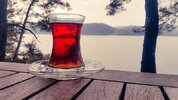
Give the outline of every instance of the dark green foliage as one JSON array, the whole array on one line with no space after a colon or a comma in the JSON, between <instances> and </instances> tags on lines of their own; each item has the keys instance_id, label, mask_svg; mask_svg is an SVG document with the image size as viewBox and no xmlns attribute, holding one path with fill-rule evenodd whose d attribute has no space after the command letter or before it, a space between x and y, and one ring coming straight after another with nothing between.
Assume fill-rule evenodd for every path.
<instances>
[{"instance_id":1,"label":"dark green foliage","mask_svg":"<svg viewBox=\"0 0 178 100\"><path fill-rule=\"evenodd\" d=\"M117 13L125 10L124 5L125 4L129 3L131 0L110 0L110 4L109 5L108 4L106 8L107 12L107 15L115 15Z\"/></svg>"},{"instance_id":2,"label":"dark green foliage","mask_svg":"<svg viewBox=\"0 0 178 100\"><path fill-rule=\"evenodd\" d=\"M167 7L168 6L162 7L160 2L158 11L158 1L156 0L145 0L145 8L146 14L145 25L141 28L134 29L135 32L138 32L145 31L144 43L143 48L142 58L141 67L141 72L149 72L156 73L156 63L155 59L156 43L158 33L158 29L162 30L166 30L170 31L174 29L175 29L177 21L178 4L175 0L171 6ZM127 3L131 0L109 0L112 2L106 7L107 9L108 15L113 15L119 11L123 11L124 10L123 6L125 3L125 2ZM158 14L159 12L159 16Z\"/></svg>"},{"instance_id":3,"label":"dark green foliage","mask_svg":"<svg viewBox=\"0 0 178 100\"><path fill-rule=\"evenodd\" d=\"M21 52L20 56L22 56L22 61L25 61L25 63L31 63L38 60L42 60L43 59L43 55L41 51L36 47L36 43L34 39L31 43L24 44L24 47L26 47L26 50L22 52Z\"/></svg>"},{"instance_id":4,"label":"dark green foliage","mask_svg":"<svg viewBox=\"0 0 178 100\"><path fill-rule=\"evenodd\" d=\"M33 29L40 28L41 30L45 30L49 31L50 30L48 21L47 20L47 15L52 12L59 7L64 8L70 9L70 5L66 2L64 2L60 0L9 0L8 11L8 23L10 23L11 27L11 33L9 33L10 37L8 39L8 43L9 43L7 48L9 48L7 52L9 55L7 58L11 58L12 54L12 52L14 53L13 60L13 61L18 60L19 62L18 54L25 56L26 57L22 59L26 62L30 62L32 61L31 58L35 59L35 60L39 59L38 60L42 59L42 55L40 56L39 54L41 53L33 52L35 53L30 52L34 50L36 51L38 49L33 46L36 46L32 40L32 42L31 44L27 44L24 46L30 50L27 52L20 53L19 50L22 41L23 35L27 29L29 31L35 36L35 35L31 30L27 28L31 26ZM15 50L10 48L14 48L13 42L17 44L17 48ZM20 32L20 34L16 32L16 33L13 31L15 30L21 31ZM15 37L17 37L16 40L10 40ZM13 27L12 25L14 25L15 26ZM39 55L38 56L34 56L37 55ZM33 57L31 56L34 55ZM12 29L14 28L14 30ZM18 37L18 41L17 39ZM25 5L27 6L24 6ZM40 10L37 10L38 9ZM17 27L19 28L16 28Z\"/></svg>"},{"instance_id":5,"label":"dark green foliage","mask_svg":"<svg viewBox=\"0 0 178 100\"><path fill-rule=\"evenodd\" d=\"M159 11L159 22L160 20L159 25L159 29L164 30L170 31L174 30L177 26L176 25L178 22L178 2L173 2L173 4L171 4L168 6L161 6L161 2L160 4Z\"/></svg>"},{"instance_id":6,"label":"dark green foliage","mask_svg":"<svg viewBox=\"0 0 178 100\"><path fill-rule=\"evenodd\" d=\"M18 35L20 32L18 27L14 26L9 26L8 28L7 39L6 50L6 54L8 57L9 58L12 56L15 50L15 45L18 41Z\"/></svg>"},{"instance_id":7,"label":"dark green foliage","mask_svg":"<svg viewBox=\"0 0 178 100\"><path fill-rule=\"evenodd\" d=\"M174 1L159 1L158 7L159 19L159 29L161 34L161 31L168 30L166 31L171 31L178 27L178 26L176 26L178 22L178 2L176 2L176 0ZM125 10L124 5L132 1L130 0L110 0L110 4L108 5L107 5L106 9L107 11L107 15L114 15L119 12L121 12ZM133 31L136 32L144 32L145 30L145 25L141 26L143 27L134 28ZM162 4L166 2L167 4L168 2L172 3L172 4L165 6Z\"/></svg>"}]
</instances>

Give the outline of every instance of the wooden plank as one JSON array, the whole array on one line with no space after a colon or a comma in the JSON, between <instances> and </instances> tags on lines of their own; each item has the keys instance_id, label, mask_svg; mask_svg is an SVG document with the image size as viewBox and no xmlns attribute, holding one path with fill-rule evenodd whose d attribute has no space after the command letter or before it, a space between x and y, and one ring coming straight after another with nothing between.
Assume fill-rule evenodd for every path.
<instances>
[{"instance_id":1,"label":"wooden plank","mask_svg":"<svg viewBox=\"0 0 178 100\"><path fill-rule=\"evenodd\" d=\"M15 63L9 62L0 62L0 70L4 70L15 71L24 72L28 72L27 67L30 65L28 64Z\"/></svg>"},{"instance_id":2,"label":"wooden plank","mask_svg":"<svg viewBox=\"0 0 178 100\"><path fill-rule=\"evenodd\" d=\"M26 97L33 93L38 91L43 88L55 82L55 80L40 78L37 77L30 79L24 82L18 84L14 86L8 88L1 91L0 92L0 98L3 100L21 100Z\"/></svg>"},{"instance_id":3,"label":"wooden plank","mask_svg":"<svg viewBox=\"0 0 178 100\"><path fill-rule=\"evenodd\" d=\"M79 79L81 80L77 80L63 81L59 82L51 87L42 92L35 96L30 99L35 100L69 100L82 88L91 80L87 79Z\"/></svg>"},{"instance_id":4,"label":"wooden plank","mask_svg":"<svg viewBox=\"0 0 178 100\"><path fill-rule=\"evenodd\" d=\"M164 100L164 98L162 94L160 89L158 88L160 87L154 86L141 85L131 84L127 84L126 86L126 90L124 100Z\"/></svg>"},{"instance_id":5,"label":"wooden plank","mask_svg":"<svg viewBox=\"0 0 178 100\"><path fill-rule=\"evenodd\" d=\"M171 100L178 100L178 88L164 87L165 90L167 94L170 99Z\"/></svg>"},{"instance_id":6,"label":"wooden plank","mask_svg":"<svg viewBox=\"0 0 178 100\"><path fill-rule=\"evenodd\" d=\"M118 100L123 86L123 83L116 82L102 81L96 80L94 81L82 92L77 99L78 100Z\"/></svg>"},{"instance_id":7,"label":"wooden plank","mask_svg":"<svg viewBox=\"0 0 178 100\"><path fill-rule=\"evenodd\" d=\"M105 70L95 75L93 75L89 78L96 79L98 79L107 80L123 82L134 83L144 84L151 85L165 86L172 87L178 87L178 75L173 75L161 74L145 73L135 72L119 71L107 70Z\"/></svg>"},{"instance_id":8,"label":"wooden plank","mask_svg":"<svg viewBox=\"0 0 178 100\"><path fill-rule=\"evenodd\" d=\"M0 78L11 75L16 73L17 72L7 71L1 71L0 69Z\"/></svg>"},{"instance_id":9,"label":"wooden plank","mask_svg":"<svg viewBox=\"0 0 178 100\"><path fill-rule=\"evenodd\" d=\"M6 87L19 82L27 79L33 77L33 75L32 74L24 73L17 73L19 74L15 74L1 79L0 82L0 90Z\"/></svg>"}]
</instances>

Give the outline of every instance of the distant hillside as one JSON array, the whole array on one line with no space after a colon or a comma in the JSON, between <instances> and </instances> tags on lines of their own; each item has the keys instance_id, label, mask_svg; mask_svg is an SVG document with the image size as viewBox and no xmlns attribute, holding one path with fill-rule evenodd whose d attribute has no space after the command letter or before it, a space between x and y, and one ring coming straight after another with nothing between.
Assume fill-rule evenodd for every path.
<instances>
[{"instance_id":1,"label":"distant hillside","mask_svg":"<svg viewBox=\"0 0 178 100\"><path fill-rule=\"evenodd\" d=\"M133 29L141 27L139 26L125 26L113 27L103 23L87 23L89 24L85 24L83 25L82 34L85 35L144 35L144 32L134 32ZM178 29L174 30L170 32L164 31L160 34L163 35L174 36L178 36Z\"/></svg>"},{"instance_id":2,"label":"distant hillside","mask_svg":"<svg viewBox=\"0 0 178 100\"><path fill-rule=\"evenodd\" d=\"M144 32L135 32L132 30L141 26L122 26L120 27L116 27L117 30L116 31L111 34L113 35L144 35Z\"/></svg>"},{"instance_id":3,"label":"distant hillside","mask_svg":"<svg viewBox=\"0 0 178 100\"><path fill-rule=\"evenodd\" d=\"M162 35L171 36L178 36L178 28L170 32L166 31L164 31L163 30Z\"/></svg>"},{"instance_id":4,"label":"distant hillside","mask_svg":"<svg viewBox=\"0 0 178 100\"><path fill-rule=\"evenodd\" d=\"M117 29L106 24L100 23L92 23L88 24L84 24L82 30L82 34L85 35L110 35L117 30Z\"/></svg>"},{"instance_id":5,"label":"distant hillside","mask_svg":"<svg viewBox=\"0 0 178 100\"><path fill-rule=\"evenodd\" d=\"M80 34L85 35L137 35L135 36L140 35L144 35L144 32L134 32L133 29L141 27L139 26L125 26L113 27L103 23L86 23L88 24L84 24L82 29L82 33ZM178 29L175 30L170 32L164 31L160 34L162 35L173 36L178 36ZM37 33L41 33L46 34L50 32L39 32L41 31L37 32Z\"/></svg>"}]
</instances>

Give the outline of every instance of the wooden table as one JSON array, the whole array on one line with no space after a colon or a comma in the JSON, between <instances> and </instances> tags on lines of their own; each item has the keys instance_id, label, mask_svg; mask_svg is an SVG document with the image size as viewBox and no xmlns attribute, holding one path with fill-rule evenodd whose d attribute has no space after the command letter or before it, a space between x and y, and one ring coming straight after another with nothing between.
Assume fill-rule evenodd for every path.
<instances>
[{"instance_id":1,"label":"wooden table","mask_svg":"<svg viewBox=\"0 0 178 100\"><path fill-rule=\"evenodd\" d=\"M28 64L6 63L0 62L0 100L18 100L22 99L43 100L71 100L69 99L76 100L119 100L170 100L178 100L178 75L168 75L158 74L144 73L132 72L116 71L106 70L96 75L94 75L88 78L84 78L76 80L64 81L56 81L58 80L40 78L33 75L28 72L27 69Z\"/></svg>"}]
</instances>

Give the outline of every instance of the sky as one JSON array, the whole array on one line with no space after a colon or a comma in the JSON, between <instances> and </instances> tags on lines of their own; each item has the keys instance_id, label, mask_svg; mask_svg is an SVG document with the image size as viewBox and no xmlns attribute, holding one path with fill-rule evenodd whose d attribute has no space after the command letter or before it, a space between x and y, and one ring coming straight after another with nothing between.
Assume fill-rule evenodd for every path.
<instances>
[{"instance_id":1,"label":"sky","mask_svg":"<svg viewBox=\"0 0 178 100\"><path fill-rule=\"evenodd\" d=\"M119 13L114 16L108 16L106 15L107 11L105 9L107 5L108 3L109 5L110 0L66 0L64 1L68 1L72 8L73 9L69 11L65 10L57 10L56 12L78 13L83 15L86 16L85 23L103 23L107 24L111 26L125 26L136 25L140 25L140 26L144 25L145 15L144 4L144 0L133 0L128 4L125 6L127 10L123 12Z\"/></svg>"}]
</instances>

